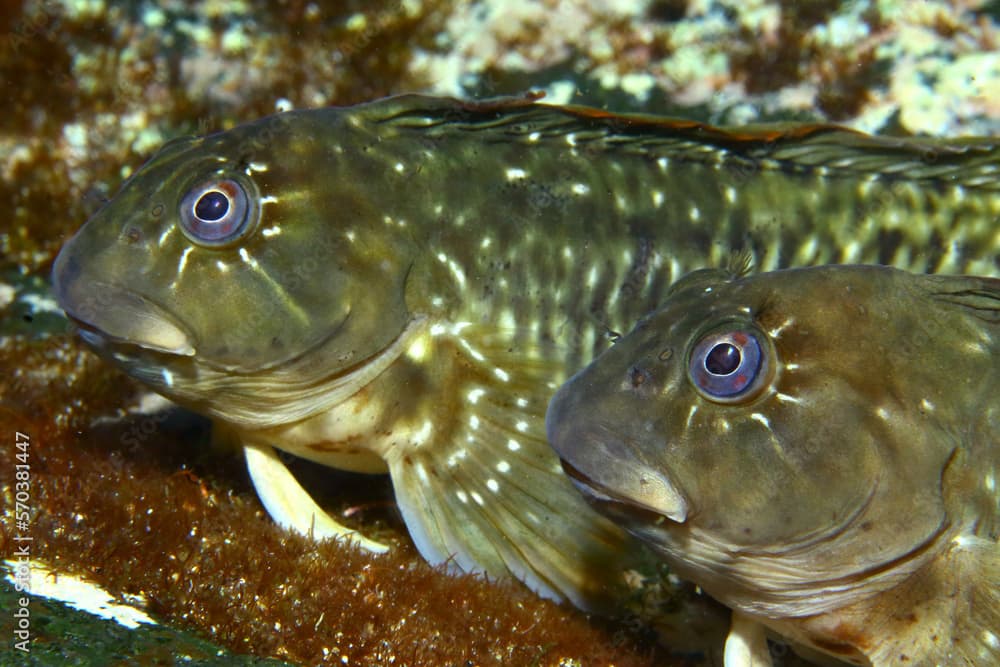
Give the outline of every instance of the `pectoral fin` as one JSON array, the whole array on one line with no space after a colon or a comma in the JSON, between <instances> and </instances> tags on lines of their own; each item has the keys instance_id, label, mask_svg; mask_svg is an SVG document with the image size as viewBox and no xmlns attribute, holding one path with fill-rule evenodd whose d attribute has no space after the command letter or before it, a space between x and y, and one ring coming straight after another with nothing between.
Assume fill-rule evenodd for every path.
<instances>
[{"instance_id":1,"label":"pectoral fin","mask_svg":"<svg viewBox=\"0 0 1000 667\"><path fill-rule=\"evenodd\" d=\"M469 329L454 346L438 353L444 359L455 359L454 348L468 353L467 360L447 366L441 377L454 401L438 408L442 413L424 444L391 450L386 455L399 507L415 544L425 559L434 564L448 563L459 571L483 573L492 578L513 576L543 596L558 600L569 600L583 609L607 611L620 606L626 594L626 572L647 555L645 549L622 530L589 507L564 474L557 456L545 440L544 413L560 373L558 365L541 354L526 355L523 347L493 344Z\"/></svg>"},{"instance_id":2,"label":"pectoral fin","mask_svg":"<svg viewBox=\"0 0 1000 667\"><path fill-rule=\"evenodd\" d=\"M316 504L305 489L301 486L278 456L273 447L266 445L244 443L243 448L248 470L260 500L273 520L283 527L319 539L332 537L347 540L361 548L374 553L382 553L388 550L387 546L367 538L337 522Z\"/></svg>"},{"instance_id":3,"label":"pectoral fin","mask_svg":"<svg viewBox=\"0 0 1000 667\"><path fill-rule=\"evenodd\" d=\"M724 667L772 667L772 661L767 642L764 626L757 621L739 612L734 611L730 632L725 642Z\"/></svg>"}]
</instances>

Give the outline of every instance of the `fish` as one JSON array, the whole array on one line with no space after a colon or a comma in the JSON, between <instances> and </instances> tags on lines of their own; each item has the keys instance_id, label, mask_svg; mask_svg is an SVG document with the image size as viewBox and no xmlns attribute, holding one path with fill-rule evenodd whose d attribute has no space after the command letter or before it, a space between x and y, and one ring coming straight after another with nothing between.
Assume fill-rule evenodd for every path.
<instances>
[{"instance_id":1,"label":"fish","mask_svg":"<svg viewBox=\"0 0 1000 667\"><path fill-rule=\"evenodd\" d=\"M725 665L771 666L766 637L770 632L803 648L803 655L874 667L1000 665L1000 279L993 277L918 274L880 265L829 265L743 275L731 269L700 269L677 281L664 303L557 391L547 412L547 433L569 476L593 506L651 546L673 570L734 611L725 645Z\"/></svg>"},{"instance_id":2,"label":"fish","mask_svg":"<svg viewBox=\"0 0 1000 667\"><path fill-rule=\"evenodd\" d=\"M240 444L258 497L277 524L318 538L341 537L375 553L387 547L343 526L314 502L277 455L277 449L343 471L390 474L398 509L419 552L429 562L454 570L522 581L539 594L590 610L611 606L638 553L633 538L582 501L545 439L544 412L555 389L663 298L672 278L743 248L763 266L857 260L947 271L985 271L998 266L996 177L999 142L991 138L940 140L886 139L821 124L725 130L689 121L543 104L532 96L475 102L404 94L355 106L287 111L206 136L175 138L160 148L62 248L53 265L53 293L89 347L152 390L212 420L220 434Z\"/></svg>"}]
</instances>

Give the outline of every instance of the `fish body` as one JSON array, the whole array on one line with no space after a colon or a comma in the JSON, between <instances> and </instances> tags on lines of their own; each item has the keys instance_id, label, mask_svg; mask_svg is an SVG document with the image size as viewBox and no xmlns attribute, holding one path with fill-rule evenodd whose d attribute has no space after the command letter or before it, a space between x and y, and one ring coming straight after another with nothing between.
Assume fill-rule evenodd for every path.
<instances>
[{"instance_id":1,"label":"fish body","mask_svg":"<svg viewBox=\"0 0 1000 667\"><path fill-rule=\"evenodd\" d=\"M767 665L763 626L807 648L856 665L1000 665L1000 279L916 274L878 266L832 266L792 269L739 278L717 269L696 272L677 282L664 304L557 392L548 411L548 433L568 472L592 503L655 548L675 570L735 611L733 629L726 647L727 665Z\"/></svg>"},{"instance_id":2,"label":"fish body","mask_svg":"<svg viewBox=\"0 0 1000 667\"><path fill-rule=\"evenodd\" d=\"M473 103L411 95L353 107L285 112L203 138L174 140L156 153L64 247L53 268L54 293L90 345L150 388L214 420L242 442L255 486L269 512L283 525L322 536L347 532L315 505L274 454L275 447L332 467L390 474L403 518L421 553L430 561L497 577L513 575L544 595L592 608L614 588L634 551L622 530L589 509L575 492L545 440L544 411L555 388L664 297L671 280L697 266L724 261L735 250L748 250L762 267L835 261L880 261L923 270L996 270L1000 245L996 230L998 141L987 139L925 142L879 139L824 125L729 131L693 123L538 104L529 99ZM355 535L361 545L377 551L383 546Z\"/></svg>"}]
</instances>

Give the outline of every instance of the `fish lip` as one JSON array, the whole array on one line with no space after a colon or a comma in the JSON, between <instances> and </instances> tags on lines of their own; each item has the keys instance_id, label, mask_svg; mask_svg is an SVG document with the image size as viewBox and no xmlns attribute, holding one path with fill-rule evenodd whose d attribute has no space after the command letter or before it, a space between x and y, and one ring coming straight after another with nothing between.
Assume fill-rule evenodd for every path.
<instances>
[{"instance_id":1,"label":"fish lip","mask_svg":"<svg viewBox=\"0 0 1000 667\"><path fill-rule=\"evenodd\" d=\"M96 349L105 349L111 347L121 347L141 349L177 356L193 356L196 350L190 334L168 310L129 290L104 284L95 284L91 287L95 291L103 290L105 294L115 294L125 306L115 313L111 298L105 306L112 314L108 317L109 321L118 321L126 335L121 335L95 323L92 318L85 317L77 308L71 294L57 288L57 300L83 340ZM141 304L140 308L135 308L135 304Z\"/></svg>"},{"instance_id":2,"label":"fish lip","mask_svg":"<svg viewBox=\"0 0 1000 667\"><path fill-rule=\"evenodd\" d=\"M561 458L561 463L564 471L574 485L584 496L590 504L611 514L632 521L648 524L659 524L665 521L678 525L683 524L686 520L686 507L672 516L658 509L640 502L616 492L587 476L565 460Z\"/></svg>"}]
</instances>

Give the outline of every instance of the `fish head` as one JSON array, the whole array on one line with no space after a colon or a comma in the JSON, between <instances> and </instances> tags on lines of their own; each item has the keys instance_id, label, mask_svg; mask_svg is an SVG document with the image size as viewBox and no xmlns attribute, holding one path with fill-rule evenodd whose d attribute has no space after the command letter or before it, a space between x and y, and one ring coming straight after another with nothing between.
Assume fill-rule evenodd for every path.
<instances>
[{"instance_id":1,"label":"fish head","mask_svg":"<svg viewBox=\"0 0 1000 667\"><path fill-rule=\"evenodd\" d=\"M663 305L558 390L547 411L547 435L579 489L600 510L664 552L680 570L732 607L760 600L765 588L789 610L804 613L830 590L847 591L864 580L863 574L910 555L940 530L944 522L940 491L942 473L954 448L919 408L922 397L930 396L947 362L938 355L904 273L880 267L823 267L736 278L719 271L698 271L675 284Z\"/></svg>"},{"instance_id":2,"label":"fish head","mask_svg":"<svg viewBox=\"0 0 1000 667\"><path fill-rule=\"evenodd\" d=\"M353 184L368 178L359 151L344 150L342 145L356 139L357 130L332 108L327 114L281 114L203 138L181 138L164 145L63 247L53 267L54 292L60 305L78 325L84 340L169 396L173 388L159 379L161 369L210 368L222 373L247 374L285 365L322 347L327 369L347 368L371 356L398 336L407 319L403 289L409 258L379 230L383 226L372 202L357 195ZM321 140L331 135L340 137L340 143Z\"/></svg>"}]
</instances>

